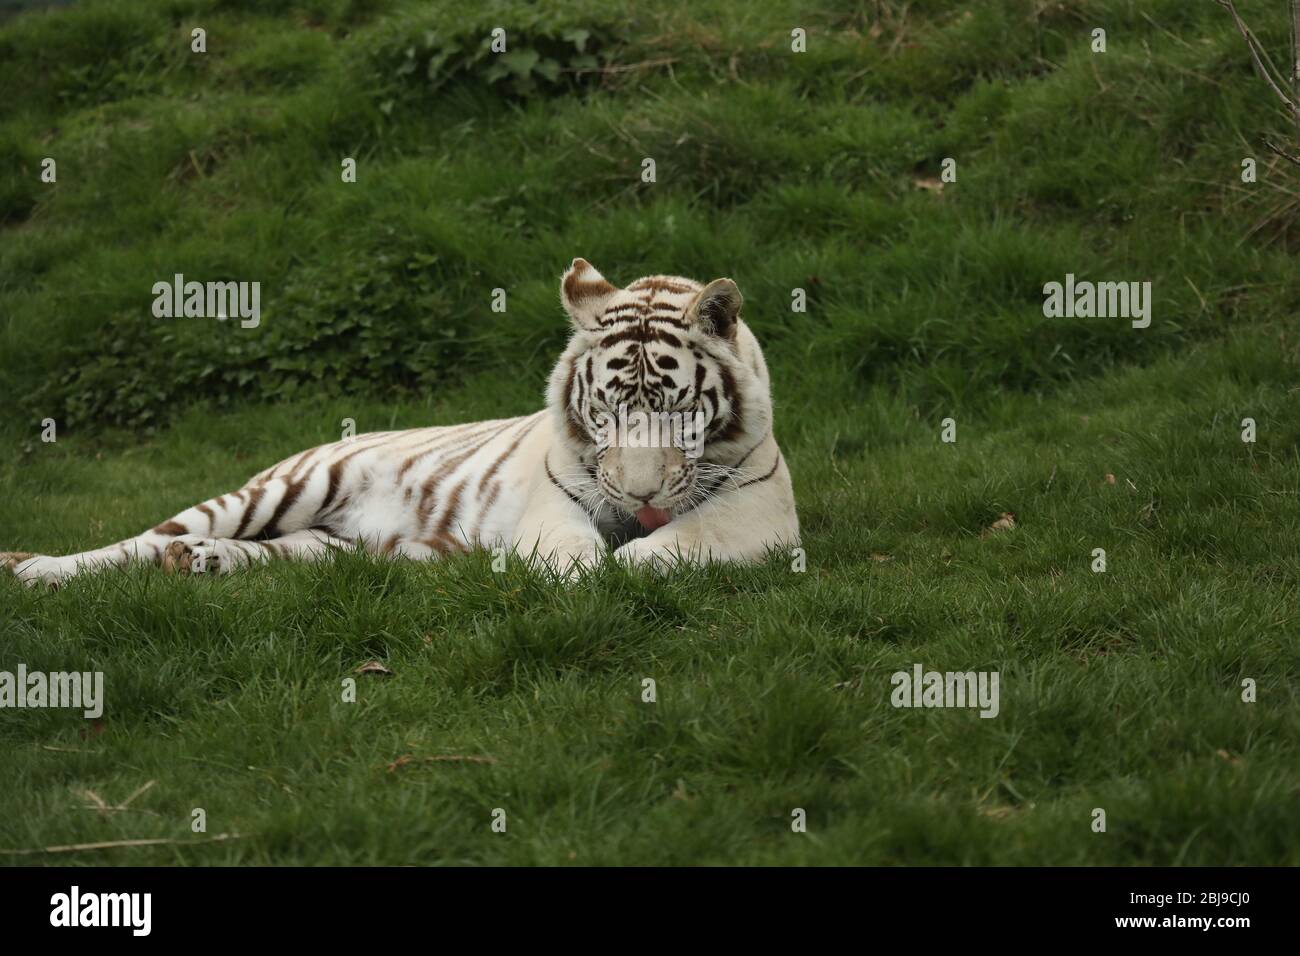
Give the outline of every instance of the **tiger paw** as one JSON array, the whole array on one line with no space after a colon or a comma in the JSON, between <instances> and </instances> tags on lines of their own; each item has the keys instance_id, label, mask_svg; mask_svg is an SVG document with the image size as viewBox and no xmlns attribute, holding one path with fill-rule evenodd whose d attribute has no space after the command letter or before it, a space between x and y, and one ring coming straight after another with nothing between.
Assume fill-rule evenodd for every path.
<instances>
[{"instance_id":1,"label":"tiger paw","mask_svg":"<svg viewBox=\"0 0 1300 956\"><path fill-rule=\"evenodd\" d=\"M39 556L33 553L19 552L0 552L0 568L16 575L18 565Z\"/></svg>"},{"instance_id":2,"label":"tiger paw","mask_svg":"<svg viewBox=\"0 0 1300 956\"><path fill-rule=\"evenodd\" d=\"M169 543L161 558L161 566L165 573L188 574L221 574L223 569L222 561L215 542L201 543L197 540L187 540L183 538L177 538Z\"/></svg>"},{"instance_id":3,"label":"tiger paw","mask_svg":"<svg viewBox=\"0 0 1300 956\"><path fill-rule=\"evenodd\" d=\"M3 557L3 565L9 569L18 580L29 586L43 583L52 588L57 588L61 583L74 575L77 570L76 562L71 562L66 558L17 553L6 553Z\"/></svg>"},{"instance_id":4,"label":"tiger paw","mask_svg":"<svg viewBox=\"0 0 1300 956\"><path fill-rule=\"evenodd\" d=\"M615 559L632 567L662 571L668 570L683 559L681 554L675 549L661 544L647 544L647 538L640 538L628 542L617 549L614 553Z\"/></svg>"}]
</instances>

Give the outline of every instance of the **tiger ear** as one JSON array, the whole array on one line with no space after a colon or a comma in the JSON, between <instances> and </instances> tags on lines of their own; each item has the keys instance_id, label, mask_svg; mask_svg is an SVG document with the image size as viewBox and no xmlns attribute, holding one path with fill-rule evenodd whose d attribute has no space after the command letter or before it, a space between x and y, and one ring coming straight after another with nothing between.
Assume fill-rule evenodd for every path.
<instances>
[{"instance_id":1,"label":"tiger ear","mask_svg":"<svg viewBox=\"0 0 1300 956\"><path fill-rule=\"evenodd\" d=\"M735 282L727 277L713 281L697 294L687 311L687 324L698 328L706 334L718 337L728 341L735 341L739 311L744 300Z\"/></svg>"},{"instance_id":2,"label":"tiger ear","mask_svg":"<svg viewBox=\"0 0 1300 956\"><path fill-rule=\"evenodd\" d=\"M561 300L573 323L581 331L596 331L600 329L599 319L611 298L618 290L601 275L592 265L582 258L575 258L563 277L561 284Z\"/></svg>"}]
</instances>

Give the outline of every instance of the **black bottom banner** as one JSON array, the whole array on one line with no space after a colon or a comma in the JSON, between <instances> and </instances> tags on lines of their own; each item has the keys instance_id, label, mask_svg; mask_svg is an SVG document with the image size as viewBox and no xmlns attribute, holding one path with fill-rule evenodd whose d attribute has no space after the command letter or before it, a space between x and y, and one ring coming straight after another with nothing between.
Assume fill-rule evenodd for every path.
<instances>
[{"instance_id":1,"label":"black bottom banner","mask_svg":"<svg viewBox=\"0 0 1300 956\"><path fill-rule=\"evenodd\" d=\"M694 943L715 937L732 947L749 937L767 944L779 930L868 933L874 930L937 941L950 932L976 931L989 940L1075 940L1099 936L1186 941L1195 936L1230 946L1258 932L1273 938L1293 925L1295 871L1287 869L680 869L345 869L211 868L207 869L69 868L0 869L0 917L7 942L77 933L82 943L99 939L223 942L266 941L377 942L392 933L471 932L495 943L516 935L537 943L554 936L610 941L688 927Z\"/></svg>"}]
</instances>

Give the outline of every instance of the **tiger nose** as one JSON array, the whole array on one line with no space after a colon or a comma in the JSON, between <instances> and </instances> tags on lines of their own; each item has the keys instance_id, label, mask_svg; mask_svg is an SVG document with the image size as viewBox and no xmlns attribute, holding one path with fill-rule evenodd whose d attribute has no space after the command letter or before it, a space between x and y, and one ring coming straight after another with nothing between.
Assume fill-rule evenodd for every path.
<instances>
[{"instance_id":1,"label":"tiger nose","mask_svg":"<svg viewBox=\"0 0 1300 956\"><path fill-rule=\"evenodd\" d=\"M663 488L666 475L663 450L655 447L631 447L622 449L617 464L617 478L615 483L626 499L647 503Z\"/></svg>"},{"instance_id":2,"label":"tiger nose","mask_svg":"<svg viewBox=\"0 0 1300 956\"><path fill-rule=\"evenodd\" d=\"M625 485L623 491L628 497L648 504L662 488L662 481L657 481L653 483L645 482L634 485Z\"/></svg>"}]
</instances>

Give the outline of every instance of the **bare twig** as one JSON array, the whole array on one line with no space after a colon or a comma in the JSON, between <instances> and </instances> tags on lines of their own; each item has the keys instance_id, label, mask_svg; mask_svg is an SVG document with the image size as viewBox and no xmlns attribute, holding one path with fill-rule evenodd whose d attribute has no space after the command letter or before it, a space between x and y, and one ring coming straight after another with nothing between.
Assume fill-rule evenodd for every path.
<instances>
[{"instance_id":1,"label":"bare twig","mask_svg":"<svg viewBox=\"0 0 1300 956\"><path fill-rule=\"evenodd\" d=\"M115 807L115 809L126 809L131 802L139 796L151 788L156 784L156 780L151 780L140 787L124 800Z\"/></svg>"},{"instance_id":2,"label":"bare twig","mask_svg":"<svg viewBox=\"0 0 1300 956\"><path fill-rule=\"evenodd\" d=\"M95 811L101 814L119 812L131 812L149 814L147 815L161 816L157 812L141 808L98 806L83 806L76 809Z\"/></svg>"},{"instance_id":3,"label":"bare twig","mask_svg":"<svg viewBox=\"0 0 1300 956\"><path fill-rule=\"evenodd\" d=\"M1290 153L1268 140L1263 140L1263 145L1276 155L1286 160L1299 167L1300 167L1300 158Z\"/></svg>"},{"instance_id":4,"label":"bare twig","mask_svg":"<svg viewBox=\"0 0 1300 956\"><path fill-rule=\"evenodd\" d=\"M1291 0L1292 54L1292 85L1295 100L1300 103L1300 0Z\"/></svg>"},{"instance_id":5,"label":"bare twig","mask_svg":"<svg viewBox=\"0 0 1300 956\"><path fill-rule=\"evenodd\" d=\"M1278 82L1297 84L1297 70L1293 69L1291 77L1284 76L1272 62L1266 51L1239 15L1232 0L1217 0L1230 14L1239 32L1245 40L1257 73L1265 80L1290 113L1296 124L1300 128L1300 107L1297 103L1300 93L1293 100ZM1300 67L1300 46L1296 46L1297 36L1297 25L1300 21L1300 0L1291 0L1293 36L1293 63Z\"/></svg>"},{"instance_id":6,"label":"bare twig","mask_svg":"<svg viewBox=\"0 0 1300 956\"><path fill-rule=\"evenodd\" d=\"M198 845L242 838L243 834L231 833L222 833L208 838L192 840L185 839L159 838L125 840L31 848L12 849L0 848L0 854L9 855L27 855L47 853L79 852L89 850L165 845Z\"/></svg>"},{"instance_id":7,"label":"bare twig","mask_svg":"<svg viewBox=\"0 0 1300 956\"><path fill-rule=\"evenodd\" d=\"M388 765L387 769L390 773L401 767L411 763L458 762L490 765L498 763L497 757L474 755L440 755L417 757L410 755L402 755Z\"/></svg>"},{"instance_id":8,"label":"bare twig","mask_svg":"<svg viewBox=\"0 0 1300 956\"><path fill-rule=\"evenodd\" d=\"M561 68L560 72L581 75L593 74L608 75L631 72L669 65L678 61L676 57L665 57L628 64L611 64L604 66L585 68Z\"/></svg>"}]
</instances>

